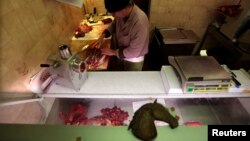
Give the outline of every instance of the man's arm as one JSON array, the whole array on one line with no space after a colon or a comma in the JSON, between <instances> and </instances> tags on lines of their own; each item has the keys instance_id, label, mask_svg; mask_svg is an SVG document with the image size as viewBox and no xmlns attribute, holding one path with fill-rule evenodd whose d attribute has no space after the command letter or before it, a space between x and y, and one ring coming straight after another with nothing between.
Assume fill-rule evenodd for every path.
<instances>
[{"instance_id":1,"label":"man's arm","mask_svg":"<svg viewBox=\"0 0 250 141\"><path fill-rule=\"evenodd\" d=\"M139 24L141 23L135 25L133 31L129 34L131 34L131 41L129 45L129 46L123 48L125 49L120 49L118 50L118 54L119 58L132 58L141 56L145 55L148 51L149 37L149 28L147 23L143 24Z\"/></svg>"}]
</instances>

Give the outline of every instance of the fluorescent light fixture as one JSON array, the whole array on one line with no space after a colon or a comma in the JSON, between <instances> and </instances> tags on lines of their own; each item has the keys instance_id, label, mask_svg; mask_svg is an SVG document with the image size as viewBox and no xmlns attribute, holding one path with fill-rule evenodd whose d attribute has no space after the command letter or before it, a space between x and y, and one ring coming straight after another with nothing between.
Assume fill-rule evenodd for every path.
<instances>
[{"instance_id":1,"label":"fluorescent light fixture","mask_svg":"<svg viewBox=\"0 0 250 141\"><path fill-rule=\"evenodd\" d=\"M83 4L83 1L85 0L56 0L60 2L61 2L72 5L77 7L82 8Z\"/></svg>"}]
</instances>

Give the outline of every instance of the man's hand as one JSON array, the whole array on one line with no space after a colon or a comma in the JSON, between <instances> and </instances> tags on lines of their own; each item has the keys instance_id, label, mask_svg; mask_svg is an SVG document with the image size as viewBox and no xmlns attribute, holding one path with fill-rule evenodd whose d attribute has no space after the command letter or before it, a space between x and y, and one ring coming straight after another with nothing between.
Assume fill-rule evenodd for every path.
<instances>
[{"instance_id":1,"label":"man's hand","mask_svg":"<svg viewBox=\"0 0 250 141\"><path fill-rule=\"evenodd\" d=\"M104 41L104 34L102 34L97 40L90 45L90 47L100 48Z\"/></svg>"}]
</instances>

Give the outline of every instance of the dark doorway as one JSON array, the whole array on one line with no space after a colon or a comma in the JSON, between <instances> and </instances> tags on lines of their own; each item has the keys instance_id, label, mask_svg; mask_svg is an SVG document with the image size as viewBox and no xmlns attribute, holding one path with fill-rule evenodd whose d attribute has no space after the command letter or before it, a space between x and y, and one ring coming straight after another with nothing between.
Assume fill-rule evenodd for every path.
<instances>
[{"instance_id":1,"label":"dark doorway","mask_svg":"<svg viewBox=\"0 0 250 141\"><path fill-rule=\"evenodd\" d=\"M151 0L134 0L135 4L139 7L145 12L148 17L149 17L150 9L150 4Z\"/></svg>"}]
</instances>

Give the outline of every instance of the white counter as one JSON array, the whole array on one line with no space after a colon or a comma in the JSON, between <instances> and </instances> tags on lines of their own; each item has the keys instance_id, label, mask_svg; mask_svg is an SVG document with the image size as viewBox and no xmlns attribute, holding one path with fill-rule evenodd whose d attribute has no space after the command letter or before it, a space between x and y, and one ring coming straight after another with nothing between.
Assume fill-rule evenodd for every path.
<instances>
[{"instance_id":1,"label":"white counter","mask_svg":"<svg viewBox=\"0 0 250 141\"><path fill-rule=\"evenodd\" d=\"M151 71L129 72L118 72L109 71L105 72L88 72L88 77L79 91L67 88L53 83L48 87L46 92L42 95L45 97L50 97L73 98L221 98L226 97L224 98L231 97L250 97L250 93L211 93L197 94L169 93L168 89L165 88L161 75L160 71ZM181 92L181 88L175 87L175 89L180 89ZM170 79L168 83L173 83ZM176 74L168 74L172 76Z\"/></svg>"},{"instance_id":2,"label":"white counter","mask_svg":"<svg viewBox=\"0 0 250 141\"><path fill-rule=\"evenodd\" d=\"M166 93L161 77L160 72L156 71L150 71L146 72L142 71L143 72L88 72L88 78L84 83L80 91L78 91L71 89L52 83L43 96L48 97L69 97L76 98L74 97L103 98L143 98L156 97L161 98L166 97Z\"/></svg>"}]
</instances>

